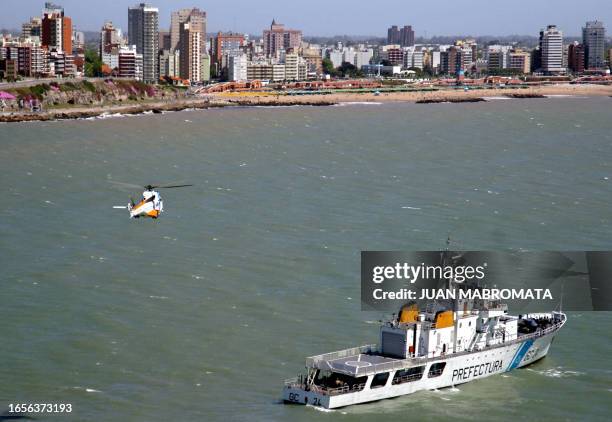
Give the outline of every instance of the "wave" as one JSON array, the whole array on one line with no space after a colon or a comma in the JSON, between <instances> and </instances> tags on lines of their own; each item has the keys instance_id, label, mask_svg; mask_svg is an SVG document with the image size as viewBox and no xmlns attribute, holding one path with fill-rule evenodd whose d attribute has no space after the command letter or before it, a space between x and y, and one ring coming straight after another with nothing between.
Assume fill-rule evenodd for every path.
<instances>
[{"instance_id":1,"label":"wave","mask_svg":"<svg viewBox=\"0 0 612 422\"><path fill-rule=\"evenodd\" d=\"M352 102L348 101L350 102L340 102L334 106L342 106L361 105L381 105L384 103L380 102L366 102L368 101L362 102L356 101Z\"/></svg>"},{"instance_id":2,"label":"wave","mask_svg":"<svg viewBox=\"0 0 612 422\"><path fill-rule=\"evenodd\" d=\"M584 372L569 370L563 370L561 366L557 367L539 371L531 368L527 368L528 371L534 372L547 377L558 378L563 378L576 376L580 376L585 374Z\"/></svg>"}]
</instances>

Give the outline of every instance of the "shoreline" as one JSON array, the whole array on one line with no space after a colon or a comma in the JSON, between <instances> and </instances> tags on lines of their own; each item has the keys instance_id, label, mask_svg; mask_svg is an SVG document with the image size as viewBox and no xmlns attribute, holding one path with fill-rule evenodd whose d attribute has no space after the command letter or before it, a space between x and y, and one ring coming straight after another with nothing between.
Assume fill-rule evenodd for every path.
<instances>
[{"instance_id":1,"label":"shoreline","mask_svg":"<svg viewBox=\"0 0 612 422\"><path fill-rule=\"evenodd\" d=\"M350 103L380 103L409 102L419 104L448 103L471 103L488 101L487 98L531 99L555 97L612 97L612 85L574 85L564 84L558 85L533 87L521 89L511 88L490 88L465 90L458 88L433 91L385 92L378 94L371 92L358 93L354 92L335 92L324 94L317 93L300 95L278 94L266 92L232 92L209 95L205 98L179 99L172 101L155 101L124 105L107 105L88 107L84 106L65 108L60 107L40 112L22 112L0 113L0 123L69 120L93 118L109 114L137 115L147 113L160 114L164 112L181 111L189 109L208 109L212 108L256 106L261 107L296 106L327 106Z\"/></svg>"}]
</instances>

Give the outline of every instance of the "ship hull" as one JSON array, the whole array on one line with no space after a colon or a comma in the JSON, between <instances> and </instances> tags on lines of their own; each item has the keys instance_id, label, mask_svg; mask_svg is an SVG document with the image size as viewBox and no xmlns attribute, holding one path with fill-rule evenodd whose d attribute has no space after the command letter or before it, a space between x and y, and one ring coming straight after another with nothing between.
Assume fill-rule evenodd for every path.
<instances>
[{"instance_id":1,"label":"ship hull","mask_svg":"<svg viewBox=\"0 0 612 422\"><path fill-rule=\"evenodd\" d=\"M441 357L429 360L425 365L422 378L397 384L393 382L396 370L391 370L384 386L371 388L373 377L370 375L362 391L331 395L321 391L309 391L294 385L286 385L283 391L283 400L288 403L307 404L332 409L406 395L423 390L431 390L455 386L490 376L513 370L530 364L546 356L548 352L552 341L557 332L556 330L540 337L533 337L508 344L456 356ZM446 363L441 375L430 377L430 369L432 365Z\"/></svg>"}]
</instances>

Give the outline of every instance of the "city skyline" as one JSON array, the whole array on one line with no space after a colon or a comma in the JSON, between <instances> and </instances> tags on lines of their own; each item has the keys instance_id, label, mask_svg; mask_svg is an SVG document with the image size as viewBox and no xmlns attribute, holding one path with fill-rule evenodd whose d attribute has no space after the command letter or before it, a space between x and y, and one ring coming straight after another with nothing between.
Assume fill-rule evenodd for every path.
<instances>
[{"instance_id":1,"label":"city skyline","mask_svg":"<svg viewBox=\"0 0 612 422\"><path fill-rule=\"evenodd\" d=\"M441 0L435 10L450 12L433 14L426 4L411 5L409 10L401 12L402 8L407 9L402 1L390 0L384 9L373 11L364 8L356 13L346 13L345 9L355 11L353 2L342 1L329 4L322 0L313 0L296 15L291 6L268 0L262 0L255 5L252 1L236 0L232 8L216 3L211 3L198 0L160 0L147 2L160 9L160 29L170 28L170 16L173 11L187 7L198 7L208 13L208 32L233 31L260 35L273 18L289 27L303 30L305 36L324 36L345 35L386 37L388 27L392 25L412 25L417 37L430 36L473 35L485 36L534 35L551 23L558 26L569 37L580 36L584 22L594 20L612 23L612 6L607 0L586 0L582 2L578 14L574 9L574 2L567 0L557 0L554 10L547 4L537 4L524 0L515 1L512 8L504 8L502 14L492 6L491 1L471 0L470 4L458 9L455 2ZM113 0L105 2L104 12L92 13L91 8L82 8L82 2L77 0L58 1L72 18L76 29L87 31L97 31L107 20L127 31L127 9L140 2L130 0ZM0 17L0 28L16 29L32 16L39 16L45 0L23 0L18 7L3 11ZM465 12L463 19L455 19L456 13ZM507 4L500 1L499 6Z\"/></svg>"}]
</instances>

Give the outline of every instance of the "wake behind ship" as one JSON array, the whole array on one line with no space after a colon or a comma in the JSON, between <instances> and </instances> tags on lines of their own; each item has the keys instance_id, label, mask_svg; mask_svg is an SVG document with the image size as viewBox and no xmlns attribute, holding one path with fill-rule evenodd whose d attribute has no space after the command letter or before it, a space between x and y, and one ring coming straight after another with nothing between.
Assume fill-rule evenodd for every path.
<instances>
[{"instance_id":1,"label":"wake behind ship","mask_svg":"<svg viewBox=\"0 0 612 422\"><path fill-rule=\"evenodd\" d=\"M283 400L288 403L308 404L331 409L405 395L421 390L435 389L453 386L526 366L546 356L555 335L568 319L562 311L514 316L508 314L507 306L497 301L485 301L477 300L458 303L450 310L438 303L430 303L422 312L413 304L403 306L397 317L382 325L380 329L380 346L368 345L306 358L307 372L285 382L283 390Z\"/></svg>"}]
</instances>

